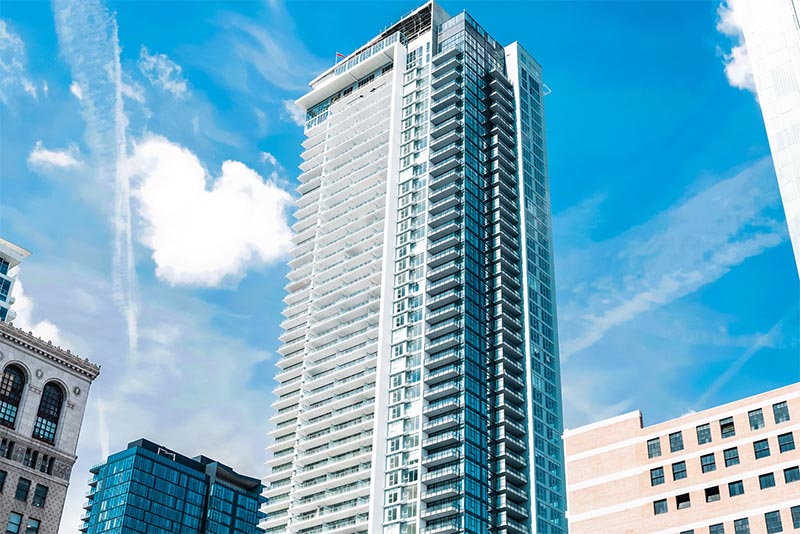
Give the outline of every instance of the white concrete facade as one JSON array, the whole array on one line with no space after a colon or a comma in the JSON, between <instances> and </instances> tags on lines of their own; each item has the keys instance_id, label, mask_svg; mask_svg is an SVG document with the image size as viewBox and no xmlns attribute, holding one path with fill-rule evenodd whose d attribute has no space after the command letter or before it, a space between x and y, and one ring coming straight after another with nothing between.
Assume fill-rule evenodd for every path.
<instances>
[{"instance_id":1,"label":"white concrete facade","mask_svg":"<svg viewBox=\"0 0 800 534\"><path fill-rule=\"evenodd\" d=\"M737 15L737 22L741 24L766 129L797 266L800 273L800 22L797 0L734 0L733 5Z\"/></svg>"}]
</instances>

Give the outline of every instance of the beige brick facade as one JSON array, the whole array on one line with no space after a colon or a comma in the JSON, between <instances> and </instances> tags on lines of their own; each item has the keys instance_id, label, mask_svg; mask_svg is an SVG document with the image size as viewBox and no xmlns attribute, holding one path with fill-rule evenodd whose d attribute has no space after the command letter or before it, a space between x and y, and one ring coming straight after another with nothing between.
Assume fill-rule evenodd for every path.
<instances>
[{"instance_id":1,"label":"beige brick facade","mask_svg":"<svg viewBox=\"0 0 800 534\"><path fill-rule=\"evenodd\" d=\"M800 532L800 382L759 395L648 427L643 427L641 413L637 411L565 432L569 527L571 534L763 534L769 532Z\"/></svg>"},{"instance_id":2,"label":"beige brick facade","mask_svg":"<svg viewBox=\"0 0 800 534\"><path fill-rule=\"evenodd\" d=\"M57 534L69 482L90 385L99 372L98 367L62 349L18 329L7 323L0 322L0 378L10 365L22 371L24 383L13 423L6 418L0 421L0 532L6 532L13 513L21 516L19 533L36 532L27 528L38 523L38 534ZM64 396L59 418L52 443L33 437L43 391L47 383L57 383ZM9 410L8 395L11 389L7 380L0 381L0 411ZM21 481L29 481L29 489L25 495L19 485ZM46 496L41 499L42 488L46 488Z\"/></svg>"}]
</instances>

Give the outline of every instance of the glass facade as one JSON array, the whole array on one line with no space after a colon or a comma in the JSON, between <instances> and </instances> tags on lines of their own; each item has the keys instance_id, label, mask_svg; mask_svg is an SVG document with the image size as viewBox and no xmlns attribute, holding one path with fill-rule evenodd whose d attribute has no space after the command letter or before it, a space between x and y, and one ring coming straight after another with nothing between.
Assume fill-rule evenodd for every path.
<instances>
[{"instance_id":1,"label":"glass facade","mask_svg":"<svg viewBox=\"0 0 800 534\"><path fill-rule=\"evenodd\" d=\"M450 17L437 4L428 2L311 83L312 91L297 102L308 110L295 238L275 395L266 526L268 534L366 533L401 534L566 534L561 391L554 293L551 222L543 111L544 88L538 63L516 44L503 48L466 12ZM357 236L364 246L351 250Z\"/></svg>"},{"instance_id":2,"label":"glass facade","mask_svg":"<svg viewBox=\"0 0 800 534\"><path fill-rule=\"evenodd\" d=\"M256 526L262 516L259 511L262 486L258 480L239 475L230 469L204 457L190 459L145 440L130 443L126 450L110 456L106 463L92 468L93 477L90 481L90 488L82 532L89 534L158 533L172 532L206 534L255 534L264 532Z\"/></svg>"}]
</instances>

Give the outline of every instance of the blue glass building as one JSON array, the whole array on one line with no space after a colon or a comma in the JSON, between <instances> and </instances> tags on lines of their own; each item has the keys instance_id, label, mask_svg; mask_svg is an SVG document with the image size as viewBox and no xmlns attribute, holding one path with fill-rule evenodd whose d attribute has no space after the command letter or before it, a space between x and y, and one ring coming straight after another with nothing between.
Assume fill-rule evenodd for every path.
<instances>
[{"instance_id":1,"label":"blue glass building","mask_svg":"<svg viewBox=\"0 0 800 534\"><path fill-rule=\"evenodd\" d=\"M257 526L262 516L259 507L263 501L261 480L239 474L227 466L204 456L188 458L147 440L141 439L129 444L127 449L109 456L106 462L90 469L94 476L89 482L88 500L84 506L87 511L81 531L90 534L152 534L169 533L192 534L256 534L264 531Z\"/></svg>"}]
</instances>

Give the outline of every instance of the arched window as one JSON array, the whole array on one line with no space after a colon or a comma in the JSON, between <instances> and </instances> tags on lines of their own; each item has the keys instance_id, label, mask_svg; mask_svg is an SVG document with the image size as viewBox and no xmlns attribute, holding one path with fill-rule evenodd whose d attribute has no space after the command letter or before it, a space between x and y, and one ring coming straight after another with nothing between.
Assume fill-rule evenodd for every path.
<instances>
[{"instance_id":1,"label":"arched window","mask_svg":"<svg viewBox=\"0 0 800 534\"><path fill-rule=\"evenodd\" d=\"M12 364L6 367L0 379L0 424L7 427L14 428L15 422L24 388L25 380L25 373L17 366Z\"/></svg>"},{"instance_id":2,"label":"arched window","mask_svg":"<svg viewBox=\"0 0 800 534\"><path fill-rule=\"evenodd\" d=\"M33 437L54 445L56 432L60 417L63 403L64 395L60 386L51 382L44 386L38 411L33 433Z\"/></svg>"}]
</instances>

